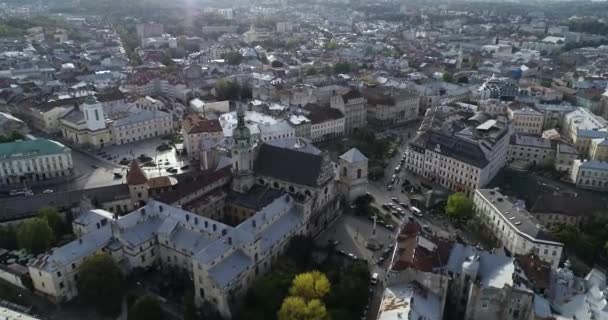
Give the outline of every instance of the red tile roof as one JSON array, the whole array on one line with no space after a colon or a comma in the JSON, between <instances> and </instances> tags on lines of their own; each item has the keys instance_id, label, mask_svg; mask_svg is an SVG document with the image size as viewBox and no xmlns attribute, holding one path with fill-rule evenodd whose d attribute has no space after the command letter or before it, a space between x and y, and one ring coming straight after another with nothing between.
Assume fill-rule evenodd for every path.
<instances>
[{"instance_id":1,"label":"red tile roof","mask_svg":"<svg viewBox=\"0 0 608 320\"><path fill-rule=\"evenodd\" d=\"M130 167L128 171L126 180L128 185L139 185L147 183L148 179L146 175L138 164L138 163L136 160L132 161Z\"/></svg>"},{"instance_id":2,"label":"red tile roof","mask_svg":"<svg viewBox=\"0 0 608 320\"><path fill-rule=\"evenodd\" d=\"M182 126L185 132L189 134L208 132L221 132L222 128L218 119L214 119L210 120L205 118L198 114L191 114L186 117L182 123Z\"/></svg>"},{"instance_id":3,"label":"red tile roof","mask_svg":"<svg viewBox=\"0 0 608 320\"><path fill-rule=\"evenodd\" d=\"M416 221L410 221L402 228L398 242L398 250L397 255L393 264L392 269L397 271L412 268L425 272L433 272L434 269L444 266L448 259L453 242L449 240L432 235L423 234L421 226Z\"/></svg>"}]
</instances>

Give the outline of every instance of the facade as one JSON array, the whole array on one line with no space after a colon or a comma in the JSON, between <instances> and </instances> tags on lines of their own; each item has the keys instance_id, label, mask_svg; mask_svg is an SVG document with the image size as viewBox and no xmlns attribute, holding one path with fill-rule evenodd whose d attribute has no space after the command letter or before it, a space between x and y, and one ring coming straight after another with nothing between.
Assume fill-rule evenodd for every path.
<instances>
[{"instance_id":1,"label":"facade","mask_svg":"<svg viewBox=\"0 0 608 320\"><path fill-rule=\"evenodd\" d=\"M368 185L367 175L368 177L368 159L358 150L353 148L341 155L338 161L339 169L339 175L340 183L347 201L352 202L357 198L366 194Z\"/></svg>"},{"instance_id":2,"label":"facade","mask_svg":"<svg viewBox=\"0 0 608 320\"><path fill-rule=\"evenodd\" d=\"M539 256L541 260L551 263L553 268L557 268L561 258L564 245L553 238L549 232L543 227L538 220L524 208L516 205L498 191L493 189L477 189L473 198L475 209L482 222L491 232L494 238L503 246L512 253L523 255L533 251Z\"/></svg>"},{"instance_id":3,"label":"facade","mask_svg":"<svg viewBox=\"0 0 608 320\"><path fill-rule=\"evenodd\" d=\"M608 162L593 160L586 161L584 160L575 160L573 163L571 175L571 181L576 184L576 186L581 188L602 191L608 190Z\"/></svg>"},{"instance_id":4,"label":"facade","mask_svg":"<svg viewBox=\"0 0 608 320\"><path fill-rule=\"evenodd\" d=\"M345 118L344 130L346 135L350 134L355 130L359 128L363 128L367 126L367 118L366 101L359 91L357 91L352 89L343 94L337 94L334 92L330 99L330 107L339 110L344 114Z\"/></svg>"},{"instance_id":5,"label":"facade","mask_svg":"<svg viewBox=\"0 0 608 320\"><path fill-rule=\"evenodd\" d=\"M563 121L562 127L562 132L572 143L584 159L589 156L591 147L591 143L593 139L605 138L608 137L608 124L605 119L594 114L587 109L579 108L565 115Z\"/></svg>"},{"instance_id":6,"label":"facade","mask_svg":"<svg viewBox=\"0 0 608 320\"><path fill-rule=\"evenodd\" d=\"M461 191L471 196L476 188L484 188L506 163L510 133L506 119L492 119L482 114L478 114L477 120L467 119L468 124L463 129L459 120L454 122L454 129L459 131L451 133L432 127L421 132L409 143L406 151L407 155L405 165L411 171L454 191ZM448 129L450 125L444 121L440 121ZM435 120L439 121L439 115ZM423 121L423 126L427 125ZM427 115L426 119L431 115Z\"/></svg>"},{"instance_id":7,"label":"facade","mask_svg":"<svg viewBox=\"0 0 608 320\"><path fill-rule=\"evenodd\" d=\"M222 127L217 119L207 119L197 113L188 115L182 122L182 135L184 143L184 147L190 159L197 159L200 155L200 148L201 140L206 138L221 139L223 135Z\"/></svg>"},{"instance_id":8,"label":"facade","mask_svg":"<svg viewBox=\"0 0 608 320\"><path fill-rule=\"evenodd\" d=\"M56 141L44 139L20 141L0 144L0 185L18 185L23 186L23 183L30 184L46 180L60 178L67 178L73 174L73 162L71 153L71 149Z\"/></svg>"},{"instance_id":9,"label":"facade","mask_svg":"<svg viewBox=\"0 0 608 320\"><path fill-rule=\"evenodd\" d=\"M169 134L173 132L173 118L169 113L153 108L148 108L139 103L133 104L121 102L113 104L101 104L94 96L89 96L80 107L73 109L62 117L60 121L60 129L64 138L77 145L88 145L100 148L107 145L117 145L129 143Z\"/></svg>"},{"instance_id":10,"label":"facade","mask_svg":"<svg viewBox=\"0 0 608 320\"><path fill-rule=\"evenodd\" d=\"M412 93L400 91L373 89L369 88L362 91L362 94L366 100L367 120L369 124L380 126L387 126L403 124L419 119L420 101L420 97Z\"/></svg>"},{"instance_id":11,"label":"facade","mask_svg":"<svg viewBox=\"0 0 608 320\"><path fill-rule=\"evenodd\" d=\"M511 122L513 133L521 133L532 134L540 136L542 134L543 130L544 117L542 113L530 107L517 108L511 105L508 110L508 117Z\"/></svg>"},{"instance_id":12,"label":"facade","mask_svg":"<svg viewBox=\"0 0 608 320\"><path fill-rule=\"evenodd\" d=\"M509 163L516 165L523 165L528 166L532 165L545 166L552 166L558 171L567 172L571 172L573 161L579 158L578 153L574 147L566 143L560 141L543 138L535 135L521 134L513 134L510 139L509 148L507 154Z\"/></svg>"},{"instance_id":13,"label":"facade","mask_svg":"<svg viewBox=\"0 0 608 320\"><path fill-rule=\"evenodd\" d=\"M315 104L309 104L304 107L304 112L307 112L306 116L310 121L310 139L314 142L318 142L332 140L343 136L345 131L345 118L343 114L340 110L327 107L322 107Z\"/></svg>"}]
</instances>

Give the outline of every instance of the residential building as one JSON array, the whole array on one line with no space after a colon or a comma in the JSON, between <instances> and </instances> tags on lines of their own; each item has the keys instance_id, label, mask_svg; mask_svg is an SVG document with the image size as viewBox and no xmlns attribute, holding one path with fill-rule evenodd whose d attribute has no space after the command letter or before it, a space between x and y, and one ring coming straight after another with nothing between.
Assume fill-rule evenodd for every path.
<instances>
[{"instance_id":1,"label":"residential building","mask_svg":"<svg viewBox=\"0 0 608 320\"><path fill-rule=\"evenodd\" d=\"M389 89L368 88L361 91L366 101L367 117L367 123L378 126L389 126L403 124L419 119L420 103L420 97L414 93Z\"/></svg>"},{"instance_id":2,"label":"residential building","mask_svg":"<svg viewBox=\"0 0 608 320\"><path fill-rule=\"evenodd\" d=\"M464 112L460 111L455 112L451 111L447 112L436 111L426 113L425 122L428 118L430 123L423 122L422 126L427 126L408 145L406 151L407 155L405 164L407 169L449 189L472 195L475 189L486 186L505 164L507 159L507 153L510 136L509 127L505 117L494 117L481 113Z\"/></svg>"},{"instance_id":3,"label":"residential building","mask_svg":"<svg viewBox=\"0 0 608 320\"><path fill-rule=\"evenodd\" d=\"M71 153L71 149L56 141L44 139L18 141L0 144L0 185L17 185L22 187L23 183L32 184L46 180L70 177L73 173L73 162Z\"/></svg>"},{"instance_id":4,"label":"residential building","mask_svg":"<svg viewBox=\"0 0 608 320\"><path fill-rule=\"evenodd\" d=\"M340 110L328 107L324 107L314 104L307 104L303 109L305 115L310 121L310 139L314 142L318 142L336 139L342 137L345 131L345 118L343 114Z\"/></svg>"},{"instance_id":5,"label":"residential building","mask_svg":"<svg viewBox=\"0 0 608 320\"><path fill-rule=\"evenodd\" d=\"M0 135L10 136L13 133L26 134L30 131L26 123L20 119L15 117L9 113L0 112Z\"/></svg>"},{"instance_id":6,"label":"residential building","mask_svg":"<svg viewBox=\"0 0 608 320\"><path fill-rule=\"evenodd\" d=\"M367 175L368 177L368 158L363 155L360 151L355 148L353 148L342 155L338 159L340 186L344 189L341 193L345 195L347 201L352 202L357 198L366 194L368 185Z\"/></svg>"},{"instance_id":7,"label":"residential building","mask_svg":"<svg viewBox=\"0 0 608 320\"><path fill-rule=\"evenodd\" d=\"M509 163L512 165L528 166L532 165L545 166L552 166L558 171L567 172L571 172L573 161L579 158L578 153L574 147L558 140L553 140L534 135L524 134L513 134L510 139L509 148L507 154Z\"/></svg>"},{"instance_id":8,"label":"residential building","mask_svg":"<svg viewBox=\"0 0 608 320\"><path fill-rule=\"evenodd\" d=\"M579 108L565 115L563 121L562 127L562 132L573 144L583 158L589 157L591 146L592 139L604 138L608 137L608 124L605 119L593 114L589 109Z\"/></svg>"},{"instance_id":9,"label":"residential building","mask_svg":"<svg viewBox=\"0 0 608 320\"><path fill-rule=\"evenodd\" d=\"M602 191L608 190L608 162L596 160L574 160L571 173L571 181L576 184L577 187L587 189Z\"/></svg>"},{"instance_id":10,"label":"residential building","mask_svg":"<svg viewBox=\"0 0 608 320\"><path fill-rule=\"evenodd\" d=\"M182 134L184 143L184 147L190 159L197 159L200 155L200 147L201 139L209 137L218 140L223 138L223 131L219 121L216 119L208 119L197 113L186 116L186 117L182 122Z\"/></svg>"},{"instance_id":11,"label":"residential building","mask_svg":"<svg viewBox=\"0 0 608 320\"><path fill-rule=\"evenodd\" d=\"M515 133L521 133L532 134L540 136L543 131L544 115L538 111L533 108L526 106L522 107L511 104L508 109L508 116L512 126L512 131Z\"/></svg>"},{"instance_id":12,"label":"residential building","mask_svg":"<svg viewBox=\"0 0 608 320\"><path fill-rule=\"evenodd\" d=\"M512 254L519 254L523 255L533 251L543 260L551 263L553 268L557 268L561 258L564 245L558 241L541 225L539 221L522 206L514 203L495 189L476 189L473 199L476 212L485 226L490 230L493 237Z\"/></svg>"},{"instance_id":13,"label":"residential building","mask_svg":"<svg viewBox=\"0 0 608 320\"><path fill-rule=\"evenodd\" d=\"M492 76L483 83L477 91L476 95L480 100L493 99L497 99L505 101L513 101L518 94L519 88L515 82L506 78L499 78Z\"/></svg>"},{"instance_id":14,"label":"residential building","mask_svg":"<svg viewBox=\"0 0 608 320\"><path fill-rule=\"evenodd\" d=\"M0 319L7 320L39 320L39 318L32 316L28 315L24 313L12 310L6 307L2 307L1 309L0 307Z\"/></svg>"},{"instance_id":15,"label":"residential building","mask_svg":"<svg viewBox=\"0 0 608 320\"><path fill-rule=\"evenodd\" d=\"M341 111L345 117L345 134L350 135L355 130L359 128L363 128L367 126L367 118L366 101L365 99L358 90L352 89L343 94L337 94L334 90L334 94L330 97L330 107Z\"/></svg>"},{"instance_id":16,"label":"residential building","mask_svg":"<svg viewBox=\"0 0 608 320\"><path fill-rule=\"evenodd\" d=\"M547 193L539 195L530 208L530 212L546 227L550 229L560 224L565 224L577 227L591 218L594 213L605 209L605 205L596 201L591 201L585 195L571 194L565 193Z\"/></svg>"}]
</instances>

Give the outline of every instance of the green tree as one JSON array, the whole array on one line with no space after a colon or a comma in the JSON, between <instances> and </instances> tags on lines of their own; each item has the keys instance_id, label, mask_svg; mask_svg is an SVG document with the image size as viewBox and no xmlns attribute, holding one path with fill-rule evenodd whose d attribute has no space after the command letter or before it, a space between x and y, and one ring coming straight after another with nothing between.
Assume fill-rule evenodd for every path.
<instances>
[{"instance_id":1,"label":"green tree","mask_svg":"<svg viewBox=\"0 0 608 320\"><path fill-rule=\"evenodd\" d=\"M345 74L351 72L351 65L347 62L340 62L335 64L333 69L334 73L339 74Z\"/></svg>"},{"instance_id":2,"label":"green tree","mask_svg":"<svg viewBox=\"0 0 608 320\"><path fill-rule=\"evenodd\" d=\"M316 68L312 67L308 68L307 68L305 73L307 74L305 75L316 75L318 72Z\"/></svg>"},{"instance_id":3,"label":"green tree","mask_svg":"<svg viewBox=\"0 0 608 320\"><path fill-rule=\"evenodd\" d=\"M310 272L303 273L296 275L293 281L289 293L292 296L298 296L303 298L308 301L314 299L321 299L330 292L330 284L325 274L318 271L312 271Z\"/></svg>"},{"instance_id":4,"label":"green tree","mask_svg":"<svg viewBox=\"0 0 608 320\"><path fill-rule=\"evenodd\" d=\"M292 296L286 298L283 302L279 311L278 312L278 320L322 320L327 319L327 310L322 301L315 299L306 302L303 298Z\"/></svg>"},{"instance_id":5,"label":"green tree","mask_svg":"<svg viewBox=\"0 0 608 320\"><path fill-rule=\"evenodd\" d=\"M20 225L17 231L17 243L19 248L25 248L29 253L38 254L43 252L50 248L54 240L53 232L47 221L45 219L35 218L25 222Z\"/></svg>"},{"instance_id":6,"label":"green tree","mask_svg":"<svg viewBox=\"0 0 608 320\"><path fill-rule=\"evenodd\" d=\"M0 226L0 248L8 249L9 250L13 250L17 249L17 233L15 229L15 228L10 225L6 226L7 227Z\"/></svg>"},{"instance_id":7,"label":"green tree","mask_svg":"<svg viewBox=\"0 0 608 320\"><path fill-rule=\"evenodd\" d=\"M148 296L143 296L137 299L133 305L128 311L128 320L161 320L165 319L164 312L159 303L154 297L147 295Z\"/></svg>"},{"instance_id":8,"label":"green tree","mask_svg":"<svg viewBox=\"0 0 608 320\"><path fill-rule=\"evenodd\" d=\"M474 205L471 199L469 199L464 193L459 192L449 195L445 210L448 217L459 220L467 220L472 217L474 213L473 211Z\"/></svg>"},{"instance_id":9,"label":"green tree","mask_svg":"<svg viewBox=\"0 0 608 320\"><path fill-rule=\"evenodd\" d=\"M314 246L313 238L309 237L300 235L295 235L289 242L288 248L285 255L295 262L295 265L301 268L307 268L311 261L312 253Z\"/></svg>"},{"instance_id":10,"label":"green tree","mask_svg":"<svg viewBox=\"0 0 608 320\"><path fill-rule=\"evenodd\" d=\"M38 217L47 221L48 224L51 228L55 237L58 238L64 234L65 230L65 225L57 209L52 207L44 207L38 210Z\"/></svg>"},{"instance_id":11,"label":"green tree","mask_svg":"<svg viewBox=\"0 0 608 320\"><path fill-rule=\"evenodd\" d=\"M216 94L217 98L221 100L237 100L241 92L241 88L237 81L226 81L221 79L216 82L216 88L215 86Z\"/></svg>"},{"instance_id":12,"label":"green tree","mask_svg":"<svg viewBox=\"0 0 608 320\"><path fill-rule=\"evenodd\" d=\"M280 61L276 60L272 62L271 65L274 68L279 68L283 67L283 63Z\"/></svg>"},{"instance_id":13,"label":"green tree","mask_svg":"<svg viewBox=\"0 0 608 320\"><path fill-rule=\"evenodd\" d=\"M278 310L280 309L282 302L287 294L294 277L292 274L280 273L271 273L256 280L248 294L247 299L247 306L251 308L252 314L247 318L250 319L269 320L276 319Z\"/></svg>"},{"instance_id":14,"label":"green tree","mask_svg":"<svg viewBox=\"0 0 608 320\"><path fill-rule=\"evenodd\" d=\"M453 83L454 81L453 76L452 74L448 72L444 72L442 78L442 79L444 82Z\"/></svg>"},{"instance_id":15,"label":"green tree","mask_svg":"<svg viewBox=\"0 0 608 320\"><path fill-rule=\"evenodd\" d=\"M238 65L242 62L243 58L243 57L240 52L236 51L229 51L223 55L223 60L224 58L225 62L231 65Z\"/></svg>"},{"instance_id":16,"label":"green tree","mask_svg":"<svg viewBox=\"0 0 608 320\"><path fill-rule=\"evenodd\" d=\"M77 285L78 291L83 300L89 304L95 306L97 311L101 314L108 315L116 315L120 312L122 299L125 287L123 276L118 267L107 253L99 253L86 259L81 266L78 274Z\"/></svg>"}]
</instances>

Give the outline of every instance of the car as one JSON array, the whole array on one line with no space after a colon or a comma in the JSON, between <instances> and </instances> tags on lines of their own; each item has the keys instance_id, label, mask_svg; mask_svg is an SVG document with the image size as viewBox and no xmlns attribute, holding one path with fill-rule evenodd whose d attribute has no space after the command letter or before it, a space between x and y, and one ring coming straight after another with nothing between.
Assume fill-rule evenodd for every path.
<instances>
[{"instance_id":1,"label":"car","mask_svg":"<svg viewBox=\"0 0 608 320\"><path fill-rule=\"evenodd\" d=\"M396 208L395 204L391 203L386 204L392 209L395 209Z\"/></svg>"},{"instance_id":2,"label":"car","mask_svg":"<svg viewBox=\"0 0 608 320\"><path fill-rule=\"evenodd\" d=\"M100 168L96 165L91 165L90 167L94 169Z\"/></svg>"},{"instance_id":3,"label":"car","mask_svg":"<svg viewBox=\"0 0 608 320\"><path fill-rule=\"evenodd\" d=\"M396 197L391 197L391 200L396 203L399 203L399 199Z\"/></svg>"},{"instance_id":4,"label":"car","mask_svg":"<svg viewBox=\"0 0 608 320\"><path fill-rule=\"evenodd\" d=\"M389 230L394 231L396 227L394 225L390 224L386 224L383 226Z\"/></svg>"},{"instance_id":5,"label":"car","mask_svg":"<svg viewBox=\"0 0 608 320\"><path fill-rule=\"evenodd\" d=\"M49 194L54 192L55 191L51 189L47 189L41 192L44 194Z\"/></svg>"},{"instance_id":6,"label":"car","mask_svg":"<svg viewBox=\"0 0 608 320\"><path fill-rule=\"evenodd\" d=\"M373 285L377 284L379 276L379 274L377 273L373 273L373 274L370 279L370 283Z\"/></svg>"},{"instance_id":7,"label":"car","mask_svg":"<svg viewBox=\"0 0 608 320\"><path fill-rule=\"evenodd\" d=\"M189 165L185 165L180 168L182 170L188 170L189 169Z\"/></svg>"},{"instance_id":8,"label":"car","mask_svg":"<svg viewBox=\"0 0 608 320\"><path fill-rule=\"evenodd\" d=\"M381 207L384 209L389 209L390 207L388 203L383 203Z\"/></svg>"},{"instance_id":9,"label":"car","mask_svg":"<svg viewBox=\"0 0 608 320\"><path fill-rule=\"evenodd\" d=\"M388 247L382 251L382 255L380 255L386 259L393 251L393 247L391 246L389 247Z\"/></svg>"},{"instance_id":10,"label":"car","mask_svg":"<svg viewBox=\"0 0 608 320\"><path fill-rule=\"evenodd\" d=\"M378 265L382 265L386 260L386 258L381 256L378 260L377 263Z\"/></svg>"},{"instance_id":11,"label":"car","mask_svg":"<svg viewBox=\"0 0 608 320\"><path fill-rule=\"evenodd\" d=\"M393 210L392 209L390 213L394 216L398 218L399 218L403 215L401 214L397 211Z\"/></svg>"},{"instance_id":12,"label":"car","mask_svg":"<svg viewBox=\"0 0 608 320\"><path fill-rule=\"evenodd\" d=\"M387 185L387 191L391 191L393 189L393 185L392 184L388 184L390 185Z\"/></svg>"},{"instance_id":13,"label":"car","mask_svg":"<svg viewBox=\"0 0 608 320\"><path fill-rule=\"evenodd\" d=\"M358 258L357 256L352 253L348 253L347 256L353 260L357 260Z\"/></svg>"},{"instance_id":14,"label":"car","mask_svg":"<svg viewBox=\"0 0 608 320\"><path fill-rule=\"evenodd\" d=\"M396 168L395 166L394 172L397 173L401 170L401 166L397 166Z\"/></svg>"},{"instance_id":15,"label":"car","mask_svg":"<svg viewBox=\"0 0 608 320\"><path fill-rule=\"evenodd\" d=\"M432 229L427 225L424 225L423 228L424 231L428 233L432 233Z\"/></svg>"},{"instance_id":16,"label":"car","mask_svg":"<svg viewBox=\"0 0 608 320\"><path fill-rule=\"evenodd\" d=\"M348 254L343 250L339 250L338 253L344 256L348 256Z\"/></svg>"},{"instance_id":17,"label":"car","mask_svg":"<svg viewBox=\"0 0 608 320\"><path fill-rule=\"evenodd\" d=\"M399 205L406 209L408 208L408 204L404 202L399 202Z\"/></svg>"}]
</instances>

